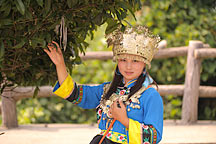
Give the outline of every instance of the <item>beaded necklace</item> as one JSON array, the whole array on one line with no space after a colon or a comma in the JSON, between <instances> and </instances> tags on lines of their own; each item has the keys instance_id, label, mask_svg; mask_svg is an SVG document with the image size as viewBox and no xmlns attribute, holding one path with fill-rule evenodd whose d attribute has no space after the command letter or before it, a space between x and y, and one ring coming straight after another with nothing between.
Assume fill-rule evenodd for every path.
<instances>
[{"instance_id":1,"label":"beaded necklace","mask_svg":"<svg viewBox=\"0 0 216 144\"><path fill-rule=\"evenodd\" d=\"M128 99L129 91L130 93L130 88L127 89L125 88L122 89L118 88L115 94L114 92L107 101L104 97L110 86L110 84L108 84L104 86L104 92L101 99L100 103L100 107L103 111L103 113L105 113L108 119L109 117L110 119L109 114L109 109L111 105L112 105L114 101L118 99L124 102L126 106L127 105L130 105L131 108L135 109L137 109L135 108L140 109L140 103L139 99L141 96L141 95L147 88L144 86L134 94ZM128 108L127 111L130 111L130 108Z\"/></svg>"}]
</instances>

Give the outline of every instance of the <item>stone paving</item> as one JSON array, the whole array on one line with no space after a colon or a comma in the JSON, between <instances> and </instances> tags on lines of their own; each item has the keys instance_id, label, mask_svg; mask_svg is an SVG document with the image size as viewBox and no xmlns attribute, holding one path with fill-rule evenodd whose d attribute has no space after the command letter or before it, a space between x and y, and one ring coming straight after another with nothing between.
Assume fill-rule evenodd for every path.
<instances>
[{"instance_id":1,"label":"stone paving","mask_svg":"<svg viewBox=\"0 0 216 144\"><path fill-rule=\"evenodd\" d=\"M76 124L33 124L29 125L22 125L17 128L13 129L8 129L0 128L0 144L88 144L91 140L99 131L96 125ZM164 123L163 138L160 144L184 144L188 143L193 144L216 144L216 121L199 121L198 123L191 125L182 125L177 122L173 121L165 121Z\"/></svg>"}]
</instances>

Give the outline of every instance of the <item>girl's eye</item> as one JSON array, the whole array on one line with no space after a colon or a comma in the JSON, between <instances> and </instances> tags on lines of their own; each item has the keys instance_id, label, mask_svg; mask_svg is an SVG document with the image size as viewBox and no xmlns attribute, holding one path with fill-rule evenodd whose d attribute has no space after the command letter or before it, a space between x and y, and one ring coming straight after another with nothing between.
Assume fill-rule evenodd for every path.
<instances>
[{"instance_id":1,"label":"girl's eye","mask_svg":"<svg viewBox=\"0 0 216 144\"><path fill-rule=\"evenodd\" d=\"M140 61L134 60L132 61L134 62L138 62Z\"/></svg>"},{"instance_id":2,"label":"girl's eye","mask_svg":"<svg viewBox=\"0 0 216 144\"><path fill-rule=\"evenodd\" d=\"M127 60L125 59L120 59L120 61L125 62Z\"/></svg>"}]
</instances>

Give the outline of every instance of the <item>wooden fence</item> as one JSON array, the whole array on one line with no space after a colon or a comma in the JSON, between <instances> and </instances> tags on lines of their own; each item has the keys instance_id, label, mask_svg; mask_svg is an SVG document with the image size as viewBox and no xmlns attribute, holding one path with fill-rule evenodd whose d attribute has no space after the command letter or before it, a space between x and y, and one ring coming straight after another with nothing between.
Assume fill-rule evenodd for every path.
<instances>
[{"instance_id":1,"label":"wooden fence","mask_svg":"<svg viewBox=\"0 0 216 144\"><path fill-rule=\"evenodd\" d=\"M187 56L187 66L185 80L185 85L159 85L159 93L163 96L171 94L181 96L183 96L182 113L182 124L188 124L196 122L198 117L198 97L205 97L216 98L216 87L210 86L200 86L200 72L201 60L205 58L216 58L216 48L211 48L207 47L200 41L190 41L189 46L160 49L154 58L157 59L168 58L180 56ZM35 87L18 87L12 90L8 88L3 91L2 96L2 102L1 106L2 116L2 126L7 128L11 128L18 127L16 107L16 101L25 98L31 98L33 94ZM87 52L85 56L81 56L82 59L85 60L97 59L102 60L112 59L112 52ZM46 97L55 96L52 92L52 86L41 86L37 97Z\"/></svg>"}]
</instances>

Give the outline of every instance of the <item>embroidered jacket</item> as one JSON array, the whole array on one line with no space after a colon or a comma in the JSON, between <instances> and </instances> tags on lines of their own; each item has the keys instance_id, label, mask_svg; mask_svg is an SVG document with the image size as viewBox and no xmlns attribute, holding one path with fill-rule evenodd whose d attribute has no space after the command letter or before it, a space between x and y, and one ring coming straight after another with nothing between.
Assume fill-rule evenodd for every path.
<instances>
[{"instance_id":1,"label":"embroidered jacket","mask_svg":"<svg viewBox=\"0 0 216 144\"><path fill-rule=\"evenodd\" d=\"M115 142L125 144L129 143L130 144L150 144L148 143L154 144L159 143L162 138L163 126L163 104L162 99L158 92L152 87L147 88L152 82L151 77L147 77L143 84L143 90L135 97L132 96L130 101L128 102L126 107L127 111L127 115L129 119L129 126L128 130L123 124L116 120L112 128L105 137ZM57 82L53 90L55 94L85 109L90 109L98 107L97 115L98 121L98 126L101 131L101 136L105 133L108 126L112 120L108 118L106 112L100 106L101 99L104 92L104 88L110 84L108 83L104 83L100 85L96 86L91 86L83 85L77 86L75 82L74 83L72 79L69 75L64 81L60 87L59 82ZM120 96L127 95L130 89L135 83L136 80L133 80L128 83L126 87L121 88L121 87L118 88L116 94Z\"/></svg>"}]
</instances>

